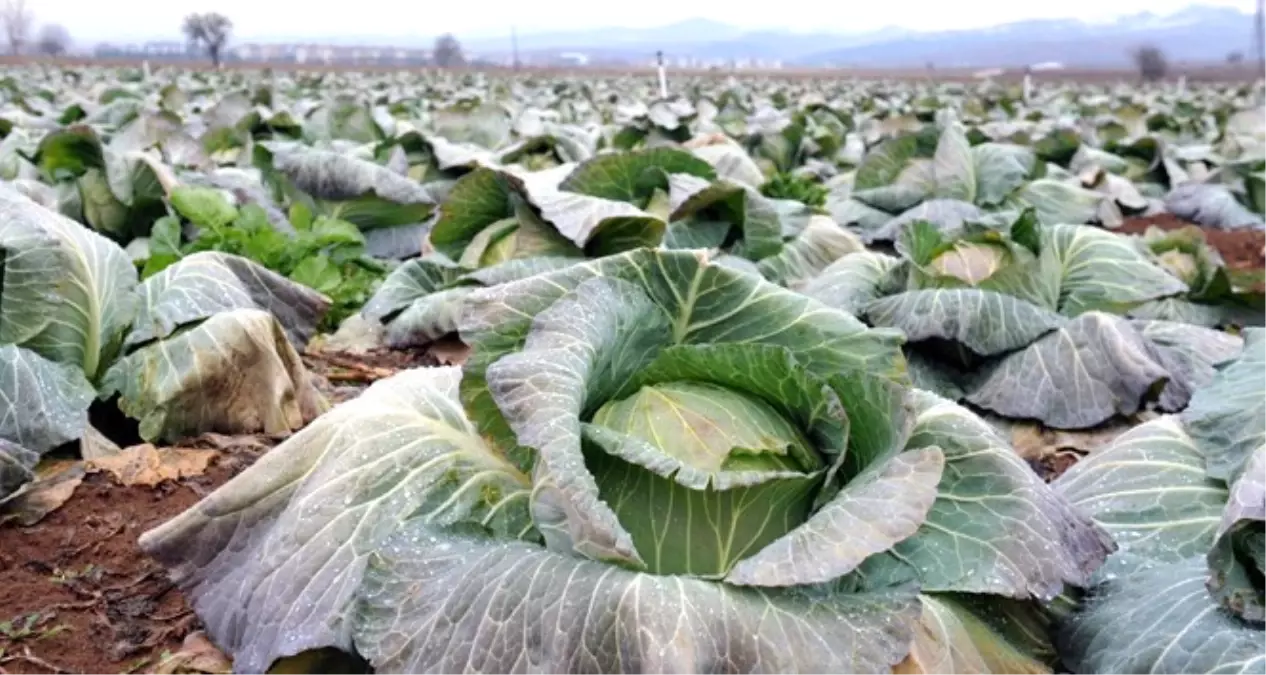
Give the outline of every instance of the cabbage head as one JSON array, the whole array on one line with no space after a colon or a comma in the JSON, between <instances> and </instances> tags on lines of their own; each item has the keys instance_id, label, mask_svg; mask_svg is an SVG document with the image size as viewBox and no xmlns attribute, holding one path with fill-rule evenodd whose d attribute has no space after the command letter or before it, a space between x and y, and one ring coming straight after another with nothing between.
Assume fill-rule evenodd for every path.
<instances>
[{"instance_id":1,"label":"cabbage head","mask_svg":"<svg viewBox=\"0 0 1266 675\"><path fill-rule=\"evenodd\" d=\"M986 422L951 402L908 386L899 333L868 328L847 313L709 260L701 252L639 249L471 292L458 325L474 355L463 368L415 369L385 380L319 419L185 513L143 536L142 546L170 568L211 634L241 671L261 672L280 658L329 647L358 655L380 672L890 672L1044 672L1054 664L1041 605L1070 585L1085 585L1113 547L1106 534L1040 481Z\"/></svg>"},{"instance_id":2,"label":"cabbage head","mask_svg":"<svg viewBox=\"0 0 1266 675\"><path fill-rule=\"evenodd\" d=\"M1217 368L1238 356L1242 343L1238 337L1210 328L1226 318L1230 305L1198 305L1186 299L1196 287L1230 292L1224 271L1218 283L1200 261L1186 234L1152 244L1169 248L1148 249L1145 242L1086 225L1041 225L1031 209L1015 214L994 213L985 221L949 227L918 219L902 226L895 246L901 258L869 250L845 254L800 288L801 292L840 310L854 313L876 327L900 330L905 336L909 371L915 384L953 400L962 400L1006 419L1035 420L1054 429L1089 429L1118 416L1132 416L1149 408L1172 413L1184 409L1193 391L1209 382ZM1200 313L1214 321L1188 320Z\"/></svg>"}]
</instances>

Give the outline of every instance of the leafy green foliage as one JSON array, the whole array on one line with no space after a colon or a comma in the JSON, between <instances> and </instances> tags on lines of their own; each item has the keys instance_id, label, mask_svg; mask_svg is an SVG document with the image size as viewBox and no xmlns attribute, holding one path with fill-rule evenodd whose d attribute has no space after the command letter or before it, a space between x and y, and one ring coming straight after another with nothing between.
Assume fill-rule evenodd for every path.
<instances>
[{"instance_id":1,"label":"leafy green foliage","mask_svg":"<svg viewBox=\"0 0 1266 675\"><path fill-rule=\"evenodd\" d=\"M126 252L110 240L42 206L9 187L0 187L0 245L6 254L0 297L0 419L0 499L32 480L35 466L42 454L80 439L88 430L88 408L96 398L109 402L117 395L119 410L139 421L143 439L176 438L205 431L292 430L320 412L324 403L304 374L293 344L306 344L329 300L242 257L207 252L192 253L142 282ZM159 239L174 237L169 223Z\"/></svg>"},{"instance_id":2,"label":"leafy green foliage","mask_svg":"<svg viewBox=\"0 0 1266 675\"><path fill-rule=\"evenodd\" d=\"M273 227L261 207L251 204L235 209L216 190L179 188L172 195L172 207L197 228L197 235L190 242L182 242L180 217L168 216L155 222L150 241L150 255L143 267L142 278L147 279L187 256L202 251L215 251L242 256L329 297L332 304L320 327L332 331L341 321L357 311L367 302L389 270L385 264L365 255L365 237L353 224L323 216L314 217L302 207L293 208L290 217L295 230L293 235L284 234Z\"/></svg>"},{"instance_id":3,"label":"leafy green foliage","mask_svg":"<svg viewBox=\"0 0 1266 675\"><path fill-rule=\"evenodd\" d=\"M777 173L761 186L761 193L769 198L795 200L812 207L820 207L824 205L829 191L811 178L794 174Z\"/></svg>"},{"instance_id":4,"label":"leafy green foliage","mask_svg":"<svg viewBox=\"0 0 1266 675\"><path fill-rule=\"evenodd\" d=\"M474 351L464 368L414 369L382 382L267 455L241 479L144 537L141 546L170 567L188 570L179 580L239 669L257 669L294 650L334 647L363 655L379 670L450 671L461 661L483 670L508 670L524 655L557 671L649 671L736 657L741 667L875 672L890 669L910 652L924 604L914 592L974 594L983 608L1010 601L1026 607L1065 583L1083 584L1111 547L1098 530L1057 498L986 424L964 408L906 387L898 336L696 252L639 249L469 291L457 330ZM1029 669L1048 651L1042 640L984 631L978 649ZM413 266L377 310L388 311L414 287L441 284L454 264L435 257ZM507 617L472 640L453 642L494 611ZM960 637L941 631L921 639L922 649L950 649ZM976 622L953 603L935 603L945 623ZM555 609L585 602L588 612L557 625ZM561 627L546 647L534 637L541 621ZM766 640L768 616L794 616ZM326 570L318 583L296 573L313 567ZM786 649L786 641L814 641L815 649ZM229 517L234 534L214 540ZM216 603L228 594L249 599L244 603ZM273 634L304 636L282 646ZM272 585L276 573L298 582Z\"/></svg>"},{"instance_id":5,"label":"leafy green foliage","mask_svg":"<svg viewBox=\"0 0 1266 675\"><path fill-rule=\"evenodd\" d=\"M16 643L25 640L42 640L51 638L58 634L71 629L68 625L54 623L56 616L55 612L38 612L33 612L0 622L0 638Z\"/></svg>"},{"instance_id":6,"label":"leafy green foliage","mask_svg":"<svg viewBox=\"0 0 1266 675\"><path fill-rule=\"evenodd\" d=\"M1257 86L1198 83L1178 89L1038 81L1026 96L1016 84L676 76L668 98L644 77L512 78L472 71L422 74L191 72L19 67L0 80L0 250L0 496L25 488L43 454L84 438L91 401L115 401L146 439L170 441L205 431L295 433L242 475L142 541L171 570L213 638L245 672L298 667L344 653L381 672L622 671L949 672L1256 671L1263 665L1262 333L1218 330L1262 323L1261 271L1234 269L1208 243L1262 229L1265 124ZM458 337L472 349L464 366L404 371L327 414L296 351L358 310L325 344L411 349ZM1033 438L1093 450L1052 486L1036 474ZM1130 218L1163 210L1205 229L1131 235L1115 233Z\"/></svg>"}]
</instances>

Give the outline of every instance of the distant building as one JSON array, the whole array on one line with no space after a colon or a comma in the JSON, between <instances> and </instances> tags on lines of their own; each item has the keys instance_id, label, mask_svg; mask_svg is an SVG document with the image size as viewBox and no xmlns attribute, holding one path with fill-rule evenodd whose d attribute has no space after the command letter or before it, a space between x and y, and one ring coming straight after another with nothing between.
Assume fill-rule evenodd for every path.
<instances>
[{"instance_id":1,"label":"distant building","mask_svg":"<svg viewBox=\"0 0 1266 675\"><path fill-rule=\"evenodd\" d=\"M232 48L232 55L237 61L276 64L309 64L365 66L421 66L431 64L431 50L393 47L324 45L320 44L243 44Z\"/></svg>"},{"instance_id":2,"label":"distant building","mask_svg":"<svg viewBox=\"0 0 1266 675\"><path fill-rule=\"evenodd\" d=\"M232 46L226 50L225 61L267 64L312 64L364 66L422 66L431 64L431 50L424 49L366 46L344 46L313 44L267 44L249 43ZM204 52L185 42L166 41L137 44L98 44L92 52L96 58L138 58L157 61L203 59Z\"/></svg>"},{"instance_id":3,"label":"distant building","mask_svg":"<svg viewBox=\"0 0 1266 675\"><path fill-rule=\"evenodd\" d=\"M200 55L194 46L184 42L168 41L158 41L139 44L131 44L117 45L105 43L97 45L93 51L94 56L100 58L140 58L156 60L185 60L195 58Z\"/></svg>"},{"instance_id":4,"label":"distant building","mask_svg":"<svg viewBox=\"0 0 1266 675\"><path fill-rule=\"evenodd\" d=\"M697 70L719 70L723 69L746 70L775 70L782 69L784 65L781 59L747 58L735 58L731 59L717 58L702 58L684 55L666 57L665 66L682 69ZM656 59L650 59L646 64L652 66L657 65Z\"/></svg>"}]
</instances>

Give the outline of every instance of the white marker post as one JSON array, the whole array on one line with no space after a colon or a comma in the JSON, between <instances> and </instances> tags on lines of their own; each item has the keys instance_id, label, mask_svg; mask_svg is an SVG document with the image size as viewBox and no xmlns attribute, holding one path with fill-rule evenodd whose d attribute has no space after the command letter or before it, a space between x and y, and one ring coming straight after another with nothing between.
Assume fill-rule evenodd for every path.
<instances>
[{"instance_id":1,"label":"white marker post","mask_svg":"<svg viewBox=\"0 0 1266 675\"><path fill-rule=\"evenodd\" d=\"M659 86L661 99L667 99L668 95L665 68L663 61L663 53L662 50L657 52L657 59Z\"/></svg>"},{"instance_id":2,"label":"white marker post","mask_svg":"<svg viewBox=\"0 0 1266 675\"><path fill-rule=\"evenodd\" d=\"M1026 68L1023 81L1023 101L1026 105L1030 104L1032 96L1032 87L1031 68Z\"/></svg>"}]
</instances>

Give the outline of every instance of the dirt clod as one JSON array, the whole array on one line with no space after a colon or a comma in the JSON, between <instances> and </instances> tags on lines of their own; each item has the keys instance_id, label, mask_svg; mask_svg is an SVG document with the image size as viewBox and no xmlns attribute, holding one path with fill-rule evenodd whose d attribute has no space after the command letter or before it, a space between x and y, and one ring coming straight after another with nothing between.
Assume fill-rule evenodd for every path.
<instances>
[{"instance_id":1,"label":"dirt clod","mask_svg":"<svg viewBox=\"0 0 1266 675\"><path fill-rule=\"evenodd\" d=\"M1150 226L1166 230L1176 230L1188 227L1196 227L1201 230L1208 244L1220 254L1229 269L1236 270L1259 270L1266 267L1266 256L1263 251L1266 241L1266 232L1253 229L1225 230L1200 227L1169 213L1161 213L1156 215L1127 218L1123 224L1113 231L1124 234L1144 234Z\"/></svg>"},{"instance_id":2,"label":"dirt clod","mask_svg":"<svg viewBox=\"0 0 1266 675\"><path fill-rule=\"evenodd\" d=\"M468 351L454 338L439 341L426 347L393 349L375 348L363 353L323 350L310 350L303 355L304 362L313 375L318 388L334 403L340 403L355 397L373 383L407 369L464 362Z\"/></svg>"},{"instance_id":3,"label":"dirt clod","mask_svg":"<svg viewBox=\"0 0 1266 675\"><path fill-rule=\"evenodd\" d=\"M0 673L93 672L227 672L226 660L202 635L201 642L192 638L202 628L196 616L164 570L137 547L140 534L170 519L237 474L280 440L276 437L205 435L181 444L182 456L204 458L190 450L214 454L198 476L176 471L125 486L110 471L89 472L64 504L30 527L11 522L0 527L0 655ZM155 449L160 457L168 448Z\"/></svg>"}]
</instances>

